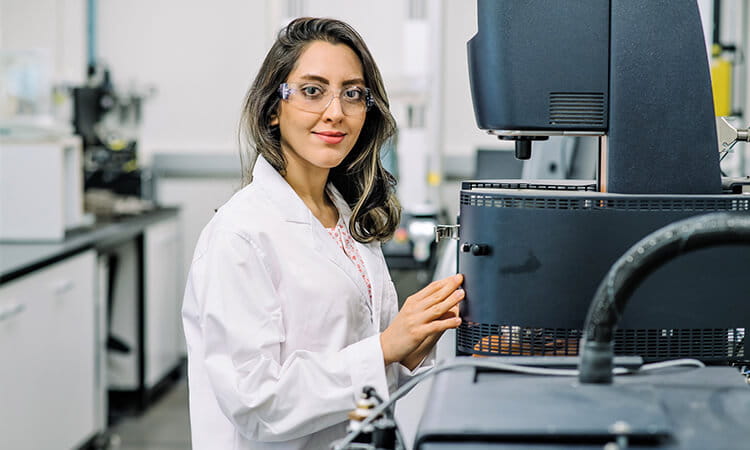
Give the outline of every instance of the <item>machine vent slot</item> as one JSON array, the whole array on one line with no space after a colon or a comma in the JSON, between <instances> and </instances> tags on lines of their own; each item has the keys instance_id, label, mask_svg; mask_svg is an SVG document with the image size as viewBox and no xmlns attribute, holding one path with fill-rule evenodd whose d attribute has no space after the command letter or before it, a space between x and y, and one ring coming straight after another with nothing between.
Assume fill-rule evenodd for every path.
<instances>
[{"instance_id":1,"label":"machine vent slot","mask_svg":"<svg viewBox=\"0 0 750 450\"><path fill-rule=\"evenodd\" d=\"M525 181L487 180L480 181L470 181L464 182L462 188L467 189L485 188L492 189L526 189L545 190L568 191L596 191L596 183L554 184L536 181L530 182Z\"/></svg>"},{"instance_id":2,"label":"machine vent slot","mask_svg":"<svg viewBox=\"0 0 750 450\"><path fill-rule=\"evenodd\" d=\"M558 92L553 92L549 94L549 125L555 125L574 126L578 125L583 126L605 126L605 93Z\"/></svg>"},{"instance_id":3,"label":"machine vent slot","mask_svg":"<svg viewBox=\"0 0 750 450\"><path fill-rule=\"evenodd\" d=\"M613 198L572 196L568 197L541 197L502 195L495 193L480 193L469 191L461 191L461 205L484 207L513 208L584 210L653 211L713 212L718 211L750 211L750 199L728 199L714 198L710 199L690 198L679 199L675 198L648 199L642 198Z\"/></svg>"},{"instance_id":4,"label":"machine vent slot","mask_svg":"<svg viewBox=\"0 0 750 450\"><path fill-rule=\"evenodd\" d=\"M649 361L688 357L696 358L706 362L727 363L740 363L749 361L745 353L745 328L718 329L619 329L615 331L614 351L617 356L640 356ZM583 331L575 329L533 328L508 325L494 325L465 321L457 330L457 349L467 354L493 356L577 356Z\"/></svg>"}]
</instances>

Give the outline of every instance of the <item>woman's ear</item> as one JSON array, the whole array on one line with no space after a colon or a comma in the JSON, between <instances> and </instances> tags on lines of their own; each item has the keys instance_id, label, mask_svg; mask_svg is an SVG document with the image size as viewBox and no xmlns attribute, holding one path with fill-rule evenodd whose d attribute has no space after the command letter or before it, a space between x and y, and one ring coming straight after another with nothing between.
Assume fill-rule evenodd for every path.
<instances>
[{"instance_id":1,"label":"woman's ear","mask_svg":"<svg viewBox=\"0 0 750 450\"><path fill-rule=\"evenodd\" d=\"M275 114L271 116L271 119L269 123L272 126L278 126L279 124L279 120L278 115Z\"/></svg>"}]
</instances>

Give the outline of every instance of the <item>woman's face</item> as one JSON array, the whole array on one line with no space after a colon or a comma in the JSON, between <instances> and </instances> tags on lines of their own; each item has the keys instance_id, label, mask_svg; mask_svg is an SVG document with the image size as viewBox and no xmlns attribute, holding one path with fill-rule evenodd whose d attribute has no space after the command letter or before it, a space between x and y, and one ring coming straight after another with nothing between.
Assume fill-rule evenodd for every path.
<instances>
[{"instance_id":1,"label":"woman's face","mask_svg":"<svg viewBox=\"0 0 750 450\"><path fill-rule=\"evenodd\" d=\"M277 115L271 123L279 126L281 148L287 164L287 172L299 169L308 170L323 169L327 170L339 165L349 153L357 141L365 120L366 111L341 104L357 95L356 86L365 86L362 65L358 57L347 45L330 43L322 41L314 41L304 50L286 81L293 90L292 95L302 96L323 94L324 99L332 94L342 96L333 98L322 112L310 112L311 108L296 101L281 101ZM349 99L341 99L349 95Z\"/></svg>"}]
</instances>

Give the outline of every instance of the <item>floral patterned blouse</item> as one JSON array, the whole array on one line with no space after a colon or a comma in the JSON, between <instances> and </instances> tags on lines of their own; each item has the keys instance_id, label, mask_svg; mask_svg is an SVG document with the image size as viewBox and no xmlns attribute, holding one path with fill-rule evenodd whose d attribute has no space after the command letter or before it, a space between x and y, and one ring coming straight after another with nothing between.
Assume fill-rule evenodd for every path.
<instances>
[{"instance_id":1,"label":"floral patterned blouse","mask_svg":"<svg viewBox=\"0 0 750 450\"><path fill-rule=\"evenodd\" d=\"M364 263L359 253L354 245L353 239L342 218L340 217L334 228L326 228L330 236L337 242L340 247L355 266L361 275L367 287L370 303L372 302L372 290L371 283L367 275Z\"/></svg>"}]
</instances>

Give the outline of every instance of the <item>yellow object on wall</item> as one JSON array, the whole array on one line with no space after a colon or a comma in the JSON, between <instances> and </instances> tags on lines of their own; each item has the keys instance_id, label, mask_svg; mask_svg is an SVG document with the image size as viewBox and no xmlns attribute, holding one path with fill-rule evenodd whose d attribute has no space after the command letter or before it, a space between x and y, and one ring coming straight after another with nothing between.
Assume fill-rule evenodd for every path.
<instances>
[{"instance_id":1,"label":"yellow object on wall","mask_svg":"<svg viewBox=\"0 0 750 450\"><path fill-rule=\"evenodd\" d=\"M437 186L439 185L441 181L441 177L439 173L433 171L429 171L427 177L427 181L429 186Z\"/></svg>"},{"instance_id":2,"label":"yellow object on wall","mask_svg":"<svg viewBox=\"0 0 750 450\"><path fill-rule=\"evenodd\" d=\"M716 116L729 116L732 112L732 100L731 96L732 82L732 72L733 66L732 61L722 56L721 46L715 45L712 49L711 74L711 80L713 93L715 112Z\"/></svg>"}]
</instances>

